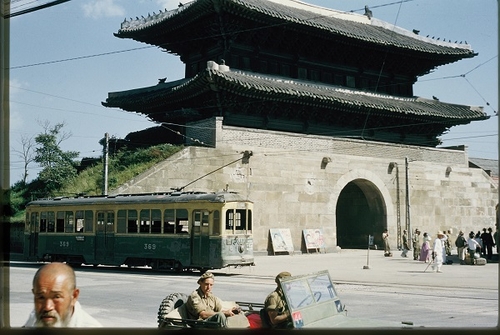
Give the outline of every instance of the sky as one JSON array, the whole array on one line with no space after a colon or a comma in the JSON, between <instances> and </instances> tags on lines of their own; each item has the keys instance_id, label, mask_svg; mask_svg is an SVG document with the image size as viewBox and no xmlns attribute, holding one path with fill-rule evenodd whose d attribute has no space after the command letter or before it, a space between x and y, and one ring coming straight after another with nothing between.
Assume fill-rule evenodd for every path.
<instances>
[{"instance_id":1,"label":"sky","mask_svg":"<svg viewBox=\"0 0 500 335\"><path fill-rule=\"evenodd\" d=\"M184 65L177 56L169 54L156 47L128 39L121 39L114 36L125 18L146 16L150 13L178 8L179 0L74 0L51 7L10 18L10 184L22 179L23 167L21 139L33 137L44 131L42 125L64 123L63 131L72 135L60 144L63 150L80 152L79 158L100 156L103 150L98 141L106 134L123 139L128 133L155 126L144 115L103 107L100 103L106 100L108 93L156 85L159 78L167 77L170 82L184 77ZM452 128L449 132L441 137L444 146L466 145L471 158L498 159L498 40L498 12L496 0L401 0L348 0L308 0L304 2L333 9L363 13L365 4L371 8L374 17L408 30L418 29L421 35L455 41L466 41L478 55L473 58L442 66L420 78L414 86L414 95L431 99L434 95L443 102L483 107L490 119ZM50 1L11 0L11 13ZM30 163L28 180L34 179L40 170L36 163Z\"/></svg>"}]
</instances>

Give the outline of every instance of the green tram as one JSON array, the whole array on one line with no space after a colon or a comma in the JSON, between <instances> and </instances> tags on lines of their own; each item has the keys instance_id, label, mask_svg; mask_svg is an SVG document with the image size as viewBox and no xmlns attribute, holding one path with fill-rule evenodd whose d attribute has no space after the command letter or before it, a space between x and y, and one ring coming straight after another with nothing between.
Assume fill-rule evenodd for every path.
<instances>
[{"instance_id":1,"label":"green tram","mask_svg":"<svg viewBox=\"0 0 500 335\"><path fill-rule=\"evenodd\" d=\"M173 193L63 198L33 201L27 204L25 230L24 257L27 261L64 262L76 266L83 264L122 266L149 266L155 269L189 270L194 269L205 270L231 266L254 265L252 227L252 217L253 203L237 194L228 192L206 193L171 192Z\"/></svg>"}]
</instances>

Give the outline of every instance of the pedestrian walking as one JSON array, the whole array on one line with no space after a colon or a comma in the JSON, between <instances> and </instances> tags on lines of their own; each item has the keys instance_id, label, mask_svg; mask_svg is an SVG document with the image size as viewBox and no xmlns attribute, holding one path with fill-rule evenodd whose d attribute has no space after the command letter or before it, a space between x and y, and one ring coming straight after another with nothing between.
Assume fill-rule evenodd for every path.
<instances>
[{"instance_id":1,"label":"pedestrian walking","mask_svg":"<svg viewBox=\"0 0 500 335\"><path fill-rule=\"evenodd\" d=\"M424 261L426 263L430 261L431 259L431 254L430 237L427 232L424 232L423 237L423 241L420 254L420 261Z\"/></svg>"},{"instance_id":2,"label":"pedestrian walking","mask_svg":"<svg viewBox=\"0 0 500 335\"><path fill-rule=\"evenodd\" d=\"M443 263L443 255L445 254L444 249L443 240L445 236L444 232L438 232L436 237L433 243L432 256L434 261L433 266L433 268L434 272L441 273L441 267Z\"/></svg>"},{"instance_id":3,"label":"pedestrian walking","mask_svg":"<svg viewBox=\"0 0 500 335\"><path fill-rule=\"evenodd\" d=\"M412 238L413 254L413 256L414 260L418 260L420 256L421 247L420 242L420 232L417 228Z\"/></svg>"},{"instance_id":4,"label":"pedestrian walking","mask_svg":"<svg viewBox=\"0 0 500 335\"><path fill-rule=\"evenodd\" d=\"M467 248L467 242L464 236L464 232L463 231L459 231L459 233L455 241L455 246L457 247L457 251L458 257L460 261L460 264L465 264L465 255Z\"/></svg>"},{"instance_id":5,"label":"pedestrian walking","mask_svg":"<svg viewBox=\"0 0 500 335\"><path fill-rule=\"evenodd\" d=\"M383 232L382 237L384 245L384 256L387 257L392 257L392 255L389 242L389 236L388 231L386 228Z\"/></svg>"},{"instance_id":6,"label":"pedestrian walking","mask_svg":"<svg viewBox=\"0 0 500 335\"><path fill-rule=\"evenodd\" d=\"M403 250L401 256L404 257L408 257L407 254L410 248L408 238L407 230L403 230L403 235L402 239L403 241L402 248Z\"/></svg>"}]
</instances>

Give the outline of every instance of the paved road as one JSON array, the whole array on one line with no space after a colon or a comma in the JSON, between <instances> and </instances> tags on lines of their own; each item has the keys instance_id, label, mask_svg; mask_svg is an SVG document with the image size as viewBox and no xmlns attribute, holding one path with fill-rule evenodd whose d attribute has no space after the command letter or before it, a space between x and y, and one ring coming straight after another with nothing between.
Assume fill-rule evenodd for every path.
<instances>
[{"instance_id":1,"label":"paved road","mask_svg":"<svg viewBox=\"0 0 500 335\"><path fill-rule=\"evenodd\" d=\"M455 263L443 267L443 273L434 273L426 264L397 256L386 258L381 251L370 251L368 259L366 250L344 250L338 253L267 256L256 256L256 266L249 268L234 268L215 270L216 278L215 293L225 300L254 301L261 302L274 287L274 276L285 269L296 275L327 269L330 273L339 295L347 307L349 316L399 321L411 321L418 325L425 325L429 327L495 327L498 322L498 263L491 263L484 266L466 266ZM83 267L77 270L78 286L82 289L81 301L86 310L93 314L107 327L127 327L154 328L156 324L156 315L160 301L169 293L180 292L189 293L194 287L199 273L159 273L146 268L133 269L102 267L95 269L91 267ZM32 306L31 279L38 265L13 262L11 269L11 325L15 327L21 326ZM470 316L473 308L475 316Z\"/></svg>"}]
</instances>

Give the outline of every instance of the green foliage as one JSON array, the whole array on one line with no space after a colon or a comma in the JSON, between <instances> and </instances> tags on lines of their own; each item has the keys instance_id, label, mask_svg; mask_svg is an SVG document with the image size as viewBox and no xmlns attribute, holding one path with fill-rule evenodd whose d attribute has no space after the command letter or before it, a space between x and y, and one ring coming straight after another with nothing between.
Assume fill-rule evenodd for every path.
<instances>
[{"instance_id":1,"label":"green foliage","mask_svg":"<svg viewBox=\"0 0 500 335\"><path fill-rule=\"evenodd\" d=\"M53 196L57 189L61 188L64 184L76 177L77 172L76 168L77 164L74 160L78 157L79 152L73 151L62 151L59 145L64 138L59 138L63 124L58 124L50 129L46 128L44 133L39 134L35 138L36 146L34 161L39 164L42 168L37 178L45 184L44 193L47 196Z\"/></svg>"},{"instance_id":2,"label":"green foliage","mask_svg":"<svg viewBox=\"0 0 500 335\"><path fill-rule=\"evenodd\" d=\"M25 206L30 201L34 199L50 196L74 196L79 194L92 195L98 195L102 194L103 184L103 163L101 162L83 170L78 174L67 174L64 179L59 181L63 184L59 187L51 189L51 195L47 194L47 180L41 178L42 173L40 173L38 178L29 183L25 183L22 181L15 183L10 190L11 213L11 217L23 219ZM167 144L163 144L142 149L131 150L123 149L112 157L109 157L108 166L108 189L111 190L118 187L129 180L144 172L151 167L181 150L183 146L175 146ZM49 186L55 187L55 182Z\"/></svg>"},{"instance_id":3,"label":"green foliage","mask_svg":"<svg viewBox=\"0 0 500 335\"><path fill-rule=\"evenodd\" d=\"M168 144L163 144L142 149L130 150L125 149L118 152L113 156L109 157L108 166L108 189L111 190L116 188L150 168L156 164L166 159L182 149L182 146L175 146ZM102 162L84 170L76 177L62 187L59 191L60 195L72 196L77 194L94 195L98 195L102 194L103 184L103 164Z\"/></svg>"}]
</instances>

